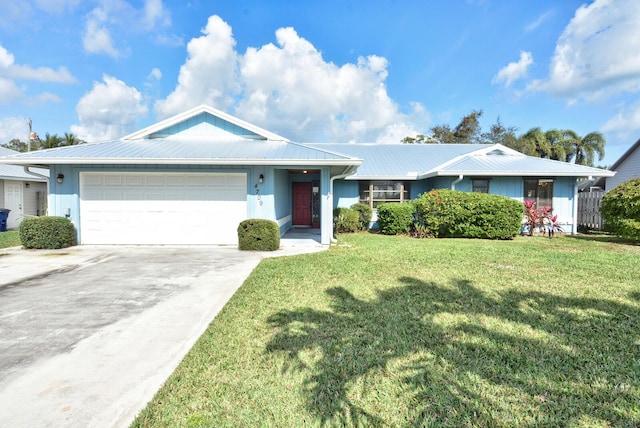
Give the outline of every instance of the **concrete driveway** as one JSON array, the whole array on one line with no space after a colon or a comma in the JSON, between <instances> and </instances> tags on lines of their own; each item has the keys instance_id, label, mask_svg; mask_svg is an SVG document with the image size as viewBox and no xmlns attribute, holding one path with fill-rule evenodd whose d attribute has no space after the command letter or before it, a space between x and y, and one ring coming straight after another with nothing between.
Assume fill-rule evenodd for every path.
<instances>
[{"instance_id":1,"label":"concrete driveway","mask_svg":"<svg viewBox=\"0 0 640 428\"><path fill-rule=\"evenodd\" d=\"M209 324L262 258L319 251L325 247L293 247L271 253L242 252L230 247L207 247L82 246L69 249L28 251L18 249L0 250L0 426L20 427L25 426L81 426L112 427L127 426L153 396Z\"/></svg>"}]
</instances>

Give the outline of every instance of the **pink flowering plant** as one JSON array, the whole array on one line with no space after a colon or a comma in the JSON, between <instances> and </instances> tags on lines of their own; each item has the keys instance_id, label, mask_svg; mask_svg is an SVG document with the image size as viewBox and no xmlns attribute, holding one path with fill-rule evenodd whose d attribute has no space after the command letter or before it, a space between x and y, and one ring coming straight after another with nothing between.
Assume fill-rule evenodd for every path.
<instances>
[{"instance_id":1,"label":"pink flowering plant","mask_svg":"<svg viewBox=\"0 0 640 428\"><path fill-rule=\"evenodd\" d=\"M523 203L526 228L529 236L533 236L535 230L537 230L542 233L546 233L551 238L557 232L562 233L564 232L558 221L558 216L552 213L552 208L548 206L544 206L540 209L537 208L535 202L530 200L525 200Z\"/></svg>"}]
</instances>

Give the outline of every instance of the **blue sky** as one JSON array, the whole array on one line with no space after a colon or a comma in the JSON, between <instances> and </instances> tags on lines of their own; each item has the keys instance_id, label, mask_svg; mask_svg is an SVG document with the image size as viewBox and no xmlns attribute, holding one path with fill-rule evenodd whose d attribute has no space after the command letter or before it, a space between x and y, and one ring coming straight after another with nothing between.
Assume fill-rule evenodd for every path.
<instances>
[{"instance_id":1,"label":"blue sky","mask_svg":"<svg viewBox=\"0 0 640 428\"><path fill-rule=\"evenodd\" d=\"M71 132L88 141L112 140L204 102L298 142L398 142L403 136L424 133L437 124L456 125L461 117L478 108L484 111L482 126L485 131L499 118L504 125L518 127L520 134L533 127L573 129L581 135L598 130L607 137L605 164L611 164L640 137L640 2L621 0L572 1L442 0L305 1L201 0L182 1L156 0L25 0L12 2L1 0L0 13L0 143L14 138L27 139L29 118L37 134Z\"/></svg>"}]
</instances>

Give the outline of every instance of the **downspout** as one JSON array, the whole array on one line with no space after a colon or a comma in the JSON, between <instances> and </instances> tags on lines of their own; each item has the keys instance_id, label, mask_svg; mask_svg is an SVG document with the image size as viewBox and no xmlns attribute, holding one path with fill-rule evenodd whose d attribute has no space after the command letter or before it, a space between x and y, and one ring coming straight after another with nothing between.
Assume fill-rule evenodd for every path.
<instances>
[{"instance_id":1,"label":"downspout","mask_svg":"<svg viewBox=\"0 0 640 428\"><path fill-rule=\"evenodd\" d=\"M47 184L49 180L49 177L46 176L29 170L30 166L31 165L24 165L23 168L25 173L33 176L41 178L46 180ZM41 169L46 169L48 168L38 167Z\"/></svg>"},{"instance_id":2,"label":"downspout","mask_svg":"<svg viewBox=\"0 0 640 428\"><path fill-rule=\"evenodd\" d=\"M451 190L455 190L455 186L463 180L464 176L463 174L460 174L457 179L452 182L451 185Z\"/></svg>"},{"instance_id":3,"label":"downspout","mask_svg":"<svg viewBox=\"0 0 640 428\"><path fill-rule=\"evenodd\" d=\"M30 170L29 171L30 165L24 165L23 168L24 172L29 175L40 178L44 179L47 187L47 204L45 212L47 216L49 212L50 201L48 200L50 193L50 186L49 177L46 176L35 172ZM46 168L40 167L40 169L48 169L50 168Z\"/></svg>"},{"instance_id":4,"label":"downspout","mask_svg":"<svg viewBox=\"0 0 640 428\"><path fill-rule=\"evenodd\" d=\"M349 166L344 170L342 174L334 176L330 178L330 184L329 193L330 199L329 203L333 212L333 188L335 179L341 179L352 175L357 171L357 166ZM337 238L333 234L333 226L332 228L332 235L330 239L331 243L337 243Z\"/></svg>"}]
</instances>

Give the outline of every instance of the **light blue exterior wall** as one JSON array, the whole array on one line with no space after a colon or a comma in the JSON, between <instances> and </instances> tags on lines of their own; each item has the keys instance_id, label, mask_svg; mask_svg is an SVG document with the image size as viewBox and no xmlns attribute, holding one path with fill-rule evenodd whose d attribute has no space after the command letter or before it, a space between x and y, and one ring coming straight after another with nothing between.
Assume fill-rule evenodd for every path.
<instances>
[{"instance_id":1,"label":"light blue exterior wall","mask_svg":"<svg viewBox=\"0 0 640 428\"><path fill-rule=\"evenodd\" d=\"M336 180L334 183L333 205L332 210L339 207L344 208L348 208L359 202L359 181L349 180Z\"/></svg>"},{"instance_id":2,"label":"light blue exterior wall","mask_svg":"<svg viewBox=\"0 0 640 428\"><path fill-rule=\"evenodd\" d=\"M194 117L193 117L162 130L161 135L175 135L197 127L206 124L234 135L246 137L257 137L257 134L251 132L246 129L215 116L206 113L202 113ZM153 133L151 137L155 136Z\"/></svg>"},{"instance_id":3,"label":"light blue exterior wall","mask_svg":"<svg viewBox=\"0 0 640 428\"><path fill-rule=\"evenodd\" d=\"M574 223L574 219L577 214L577 191L576 186L577 182L575 177L555 177L554 182L554 188L553 209L566 233L577 233ZM490 193L509 197L523 202L524 182L523 177L500 177L488 177L490 181L489 188ZM359 181L353 181L337 180L334 185L334 207L348 207L359 201ZM435 177L428 179L411 182L411 199L415 199L421 194L434 189L451 188L452 184L459 177ZM468 192L472 192L472 181L474 177L463 177L462 181L456 183L455 190Z\"/></svg>"},{"instance_id":4,"label":"light blue exterior wall","mask_svg":"<svg viewBox=\"0 0 640 428\"><path fill-rule=\"evenodd\" d=\"M48 203L49 215L67 217L73 222L80 236L80 172L87 172L219 172L239 172L247 174L247 218L262 218L277 221L282 235L292 226L292 199L291 188L293 182L307 182L316 181L320 183L321 221L321 242L328 245L332 236L332 209L329 203L329 168L323 167L315 169L318 173L306 174L289 174L287 167L257 166L181 166L147 165L51 165L51 184ZM62 184L56 181L57 174L63 174L64 178ZM263 183L259 183L259 176L263 174Z\"/></svg>"},{"instance_id":5,"label":"light blue exterior wall","mask_svg":"<svg viewBox=\"0 0 640 428\"><path fill-rule=\"evenodd\" d=\"M274 183L275 184L274 189L275 216L280 228L281 234L282 234L292 226L292 203L291 186L288 171L280 169L273 169Z\"/></svg>"}]
</instances>

